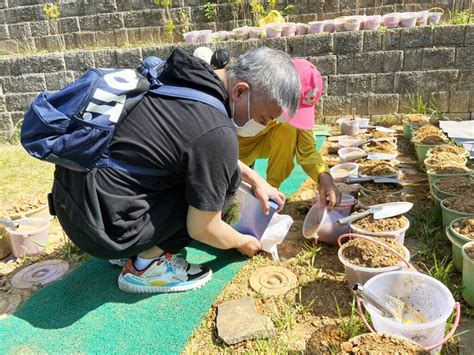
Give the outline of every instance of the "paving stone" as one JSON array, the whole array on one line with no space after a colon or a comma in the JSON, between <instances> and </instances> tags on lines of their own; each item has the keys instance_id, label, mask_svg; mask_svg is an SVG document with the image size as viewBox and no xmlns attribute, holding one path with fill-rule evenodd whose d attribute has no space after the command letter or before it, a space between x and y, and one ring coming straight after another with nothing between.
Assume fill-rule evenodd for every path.
<instances>
[{"instance_id":1,"label":"paving stone","mask_svg":"<svg viewBox=\"0 0 474 355\"><path fill-rule=\"evenodd\" d=\"M8 30L10 38L13 39L18 39L28 37L32 36L31 35L31 30L29 24L30 23L22 23L20 24L12 24L8 26Z\"/></svg>"},{"instance_id":2,"label":"paving stone","mask_svg":"<svg viewBox=\"0 0 474 355\"><path fill-rule=\"evenodd\" d=\"M64 37L64 41L66 48L67 49L69 50L78 48L78 46L76 40L76 36L73 34L64 34L63 37ZM34 39L37 40L37 39L38 38Z\"/></svg>"},{"instance_id":3,"label":"paving stone","mask_svg":"<svg viewBox=\"0 0 474 355\"><path fill-rule=\"evenodd\" d=\"M375 93L376 74L357 74L353 75L348 75L347 79L346 95L359 94L364 94Z\"/></svg>"},{"instance_id":4,"label":"paving stone","mask_svg":"<svg viewBox=\"0 0 474 355\"><path fill-rule=\"evenodd\" d=\"M65 64L63 54L53 53L51 54L47 54L37 55L25 57L19 57L17 62L20 73L16 74L12 73L12 75L17 75L32 73L44 73L61 71L65 70Z\"/></svg>"},{"instance_id":5,"label":"paving stone","mask_svg":"<svg viewBox=\"0 0 474 355\"><path fill-rule=\"evenodd\" d=\"M411 28L407 28L403 30L402 37L402 49L416 48L431 47L433 39L433 30L429 27L413 27Z\"/></svg>"},{"instance_id":6,"label":"paving stone","mask_svg":"<svg viewBox=\"0 0 474 355\"><path fill-rule=\"evenodd\" d=\"M258 314L254 303L252 297L246 297L241 299L223 303L218 305L216 325L218 335L226 344L231 345L247 340L258 338L268 338L275 335L275 331L273 323L269 317Z\"/></svg>"},{"instance_id":7,"label":"paving stone","mask_svg":"<svg viewBox=\"0 0 474 355\"><path fill-rule=\"evenodd\" d=\"M379 31L364 31L364 39L363 50L364 52L375 51L380 51L382 48L382 43L383 33Z\"/></svg>"},{"instance_id":8,"label":"paving stone","mask_svg":"<svg viewBox=\"0 0 474 355\"><path fill-rule=\"evenodd\" d=\"M110 50L95 51L93 54L94 58L94 63L97 68L113 68L117 66L118 64L117 60L116 51L112 49Z\"/></svg>"},{"instance_id":9,"label":"paving stone","mask_svg":"<svg viewBox=\"0 0 474 355\"><path fill-rule=\"evenodd\" d=\"M403 51L388 51L383 53L383 72L390 73L398 72L402 69L403 59L403 55L404 55Z\"/></svg>"},{"instance_id":10,"label":"paving stone","mask_svg":"<svg viewBox=\"0 0 474 355\"><path fill-rule=\"evenodd\" d=\"M352 95L351 108L351 113L354 112L354 114L359 115L364 115L362 116L368 115L368 96L366 95L354 95L353 97Z\"/></svg>"},{"instance_id":11,"label":"paving stone","mask_svg":"<svg viewBox=\"0 0 474 355\"><path fill-rule=\"evenodd\" d=\"M468 69L474 69L474 46L470 46L468 47L460 48L456 48L456 62L455 67L457 68Z\"/></svg>"},{"instance_id":12,"label":"paving stone","mask_svg":"<svg viewBox=\"0 0 474 355\"><path fill-rule=\"evenodd\" d=\"M459 70L459 73L457 85L457 90L460 91L474 91L474 70Z\"/></svg>"},{"instance_id":13,"label":"paving stone","mask_svg":"<svg viewBox=\"0 0 474 355\"><path fill-rule=\"evenodd\" d=\"M435 71L426 71L423 89L424 92L434 92L442 90L447 91L455 90L458 82L458 78L459 70L437 70Z\"/></svg>"},{"instance_id":14,"label":"paving stone","mask_svg":"<svg viewBox=\"0 0 474 355\"><path fill-rule=\"evenodd\" d=\"M336 74L337 60L337 56L333 55L326 55L328 56L312 57L308 58L309 61L315 65L322 75L332 75Z\"/></svg>"},{"instance_id":15,"label":"paving stone","mask_svg":"<svg viewBox=\"0 0 474 355\"><path fill-rule=\"evenodd\" d=\"M123 13L123 19L124 27L129 28L133 28L142 27L143 25L143 19L141 13L137 11L138 12L129 12Z\"/></svg>"},{"instance_id":16,"label":"paving stone","mask_svg":"<svg viewBox=\"0 0 474 355\"><path fill-rule=\"evenodd\" d=\"M70 17L68 18L60 18L59 21L59 29L61 33L68 33L79 32L80 30L78 17Z\"/></svg>"},{"instance_id":17,"label":"paving stone","mask_svg":"<svg viewBox=\"0 0 474 355\"><path fill-rule=\"evenodd\" d=\"M433 34L433 46L460 46L463 42L465 37L466 27L464 26L435 26Z\"/></svg>"},{"instance_id":18,"label":"paving stone","mask_svg":"<svg viewBox=\"0 0 474 355\"><path fill-rule=\"evenodd\" d=\"M75 40L78 47L79 48L91 48L95 47L96 40L95 39L95 33L93 32L81 32L79 33L74 33Z\"/></svg>"},{"instance_id":19,"label":"paving stone","mask_svg":"<svg viewBox=\"0 0 474 355\"><path fill-rule=\"evenodd\" d=\"M324 99L324 105L323 110L324 116L340 116L345 114L350 113L351 107L351 98L347 96L325 96Z\"/></svg>"},{"instance_id":20,"label":"paving stone","mask_svg":"<svg viewBox=\"0 0 474 355\"><path fill-rule=\"evenodd\" d=\"M293 57L304 57L306 56L305 47L305 40L304 36L294 36L296 37L291 37L287 38L288 54L289 54Z\"/></svg>"},{"instance_id":21,"label":"paving stone","mask_svg":"<svg viewBox=\"0 0 474 355\"><path fill-rule=\"evenodd\" d=\"M2 40L6 40L10 39L8 28L6 24L1 24L0 27L0 41Z\"/></svg>"},{"instance_id":22,"label":"paving stone","mask_svg":"<svg viewBox=\"0 0 474 355\"><path fill-rule=\"evenodd\" d=\"M45 36L50 34L48 21L38 21L36 22L30 22L30 29L32 37Z\"/></svg>"},{"instance_id":23,"label":"paving stone","mask_svg":"<svg viewBox=\"0 0 474 355\"><path fill-rule=\"evenodd\" d=\"M394 89L395 74L393 73L384 73L386 74L378 73L380 74L376 74L376 77L375 92L379 94L392 93L393 93Z\"/></svg>"},{"instance_id":24,"label":"paving stone","mask_svg":"<svg viewBox=\"0 0 474 355\"><path fill-rule=\"evenodd\" d=\"M470 99L470 92L456 91L454 91L450 93L449 105L449 112L456 113L462 113L467 112L469 111Z\"/></svg>"},{"instance_id":25,"label":"paving stone","mask_svg":"<svg viewBox=\"0 0 474 355\"><path fill-rule=\"evenodd\" d=\"M329 54L333 52L334 41L333 40L333 35L328 33L321 34L316 34L308 35L304 36L305 48L305 56L313 56L324 55Z\"/></svg>"},{"instance_id":26,"label":"paving stone","mask_svg":"<svg viewBox=\"0 0 474 355\"><path fill-rule=\"evenodd\" d=\"M423 53L423 49L412 49L410 50L405 50L403 56L403 71L413 71L420 70L422 69Z\"/></svg>"},{"instance_id":27,"label":"paving stone","mask_svg":"<svg viewBox=\"0 0 474 355\"><path fill-rule=\"evenodd\" d=\"M114 29L115 43L116 45L120 47L121 46L126 45L124 44L129 43L128 34L126 29L116 29L115 31Z\"/></svg>"},{"instance_id":28,"label":"paving stone","mask_svg":"<svg viewBox=\"0 0 474 355\"><path fill-rule=\"evenodd\" d=\"M398 94L380 94L376 95L369 95L368 100L368 112L370 115L375 114L392 114L398 112L399 98Z\"/></svg>"},{"instance_id":29,"label":"paving stone","mask_svg":"<svg viewBox=\"0 0 474 355\"><path fill-rule=\"evenodd\" d=\"M362 52L363 48L363 32L338 32L334 34L334 52L337 54L352 54Z\"/></svg>"},{"instance_id":30,"label":"paving stone","mask_svg":"<svg viewBox=\"0 0 474 355\"><path fill-rule=\"evenodd\" d=\"M354 71L354 55L338 55L337 58L337 74L352 74Z\"/></svg>"},{"instance_id":31,"label":"paving stone","mask_svg":"<svg viewBox=\"0 0 474 355\"><path fill-rule=\"evenodd\" d=\"M74 81L74 77L72 72L68 71L63 71L65 72L52 73L48 73L44 74L46 86L47 91L55 91L60 89L73 82Z\"/></svg>"},{"instance_id":32,"label":"paving stone","mask_svg":"<svg viewBox=\"0 0 474 355\"><path fill-rule=\"evenodd\" d=\"M360 53L354 54L353 73L375 73L382 72L384 63L384 52L369 52L367 53Z\"/></svg>"},{"instance_id":33,"label":"paving stone","mask_svg":"<svg viewBox=\"0 0 474 355\"><path fill-rule=\"evenodd\" d=\"M109 31L115 29L119 29L124 27L124 22L122 13L112 13L108 14L102 14L98 16L98 29L102 30L103 31Z\"/></svg>"},{"instance_id":34,"label":"paving stone","mask_svg":"<svg viewBox=\"0 0 474 355\"><path fill-rule=\"evenodd\" d=\"M89 69L95 66L94 63L94 57L93 52L87 51L80 51L78 52L70 52L64 53L64 58L66 66L66 70L71 71L80 71L84 72Z\"/></svg>"},{"instance_id":35,"label":"paving stone","mask_svg":"<svg viewBox=\"0 0 474 355\"><path fill-rule=\"evenodd\" d=\"M142 59L140 49L116 49L117 61L120 68L137 68L140 63Z\"/></svg>"},{"instance_id":36,"label":"paving stone","mask_svg":"<svg viewBox=\"0 0 474 355\"><path fill-rule=\"evenodd\" d=\"M116 5L115 0L101 0L99 1L91 1L85 4L88 4L84 8L85 15L95 14L106 13L112 13L116 11L117 9Z\"/></svg>"},{"instance_id":37,"label":"paving stone","mask_svg":"<svg viewBox=\"0 0 474 355\"><path fill-rule=\"evenodd\" d=\"M395 73L395 92L402 93L411 92L409 93L414 93L420 90L424 87L424 73L420 71L413 71L409 72L401 72Z\"/></svg>"},{"instance_id":38,"label":"paving stone","mask_svg":"<svg viewBox=\"0 0 474 355\"><path fill-rule=\"evenodd\" d=\"M6 107L7 111L11 112L12 111L25 111L30 105L34 99L37 95L37 93L17 93L13 94L6 94L5 97Z\"/></svg>"},{"instance_id":39,"label":"paving stone","mask_svg":"<svg viewBox=\"0 0 474 355\"><path fill-rule=\"evenodd\" d=\"M42 38L44 41L44 45L47 50L52 52L65 50L64 49L66 48L64 38L62 35L48 35L50 36L45 36Z\"/></svg>"},{"instance_id":40,"label":"paving stone","mask_svg":"<svg viewBox=\"0 0 474 355\"><path fill-rule=\"evenodd\" d=\"M91 15L87 16L82 16L77 19L79 19L79 23L80 31L96 31L98 27L98 17L96 16Z\"/></svg>"},{"instance_id":41,"label":"paving stone","mask_svg":"<svg viewBox=\"0 0 474 355\"><path fill-rule=\"evenodd\" d=\"M335 96L342 96L346 95L347 81L348 76L346 75L336 75L332 76L328 77L329 82L328 91L328 95Z\"/></svg>"},{"instance_id":42,"label":"paving stone","mask_svg":"<svg viewBox=\"0 0 474 355\"><path fill-rule=\"evenodd\" d=\"M453 68L454 66L455 52L455 48L425 48L423 51L423 57L422 66L423 70L448 69Z\"/></svg>"},{"instance_id":43,"label":"paving stone","mask_svg":"<svg viewBox=\"0 0 474 355\"><path fill-rule=\"evenodd\" d=\"M13 76L2 78L2 87L4 93L22 93L37 92L46 90L46 85L45 81L44 74L26 74L28 75L17 76Z\"/></svg>"},{"instance_id":44,"label":"paving stone","mask_svg":"<svg viewBox=\"0 0 474 355\"><path fill-rule=\"evenodd\" d=\"M383 33L382 40L382 50L397 50L401 49L402 33L403 32L399 29L388 29Z\"/></svg>"},{"instance_id":45,"label":"paving stone","mask_svg":"<svg viewBox=\"0 0 474 355\"><path fill-rule=\"evenodd\" d=\"M466 26L465 40L465 44L466 46L470 46L474 45L474 25L470 25Z\"/></svg>"}]
</instances>

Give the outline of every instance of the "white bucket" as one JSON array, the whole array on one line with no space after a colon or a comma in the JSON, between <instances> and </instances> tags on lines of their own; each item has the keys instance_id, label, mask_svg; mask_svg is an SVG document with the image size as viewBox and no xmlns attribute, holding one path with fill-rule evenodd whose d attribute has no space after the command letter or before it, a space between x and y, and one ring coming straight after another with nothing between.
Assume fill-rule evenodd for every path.
<instances>
[{"instance_id":1,"label":"white bucket","mask_svg":"<svg viewBox=\"0 0 474 355\"><path fill-rule=\"evenodd\" d=\"M365 284L369 280L374 277L380 274L405 269L407 269L410 264L408 263L410 259L410 252L406 247L402 246L404 251L405 255L404 261L401 260L398 264L392 266L377 268L362 267L351 263L343 257L342 252L342 248L339 248L338 253L338 257L340 261L344 266L347 281L350 288L352 289L355 283ZM368 240L374 239L369 237L350 234L346 234L340 236L338 240L339 245L341 239L349 236L353 236L357 238ZM382 243L375 240L374 242L380 245ZM390 247L386 246L387 250L392 250Z\"/></svg>"},{"instance_id":2,"label":"white bucket","mask_svg":"<svg viewBox=\"0 0 474 355\"><path fill-rule=\"evenodd\" d=\"M13 254L16 257L22 257L26 255L35 255L43 252L46 245L49 226L50 226L50 220L46 218L32 218L27 218L16 220L20 225L20 229L12 229L7 227L6 230L9 236ZM31 227L29 230L22 230L21 225Z\"/></svg>"},{"instance_id":3,"label":"white bucket","mask_svg":"<svg viewBox=\"0 0 474 355\"><path fill-rule=\"evenodd\" d=\"M377 309L369 304L364 304L371 317L375 331L395 334L409 339L425 347L429 350L440 351L443 343L449 339L456 329L460 314L459 307L448 288L436 279L418 272L395 271L375 276L365 283L366 289L381 298L390 295L397 298L419 310L425 319L426 323L410 324L404 324L390 318L383 317ZM457 315L454 326L446 337L444 335L447 321L456 305Z\"/></svg>"},{"instance_id":4,"label":"white bucket","mask_svg":"<svg viewBox=\"0 0 474 355\"><path fill-rule=\"evenodd\" d=\"M406 232L409 228L410 224L409 219L405 217L406 222L405 227L395 231L377 232L370 232L363 229L359 228L353 224L350 224L351 230L353 232L357 234L370 236L373 237L377 237L392 238L397 239L395 240L403 246Z\"/></svg>"}]
</instances>

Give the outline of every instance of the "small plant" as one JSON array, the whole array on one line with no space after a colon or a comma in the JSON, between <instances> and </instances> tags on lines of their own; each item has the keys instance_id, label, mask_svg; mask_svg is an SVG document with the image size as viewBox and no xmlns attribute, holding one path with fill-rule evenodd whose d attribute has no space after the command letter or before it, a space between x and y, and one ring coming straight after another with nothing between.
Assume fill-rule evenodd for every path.
<instances>
[{"instance_id":1,"label":"small plant","mask_svg":"<svg viewBox=\"0 0 474 355\"><path fill-rule=\"evenodd\" d=\"M449 11L449 19L443 24L460 25L474 23L474 18L472 15L471 11L468 9L461 11L455 11L453 12Z\"/></svg>"},{"instance_id":2,"label":"small plant","mask_svg":"<svg viewBox=\"0 0 474 355\"><path fill-rule=\"evenodd\" d=\"M58 44L61 51L65 51L66 49L64 38L60 33L59 27L59 23L58 21L61 16L61 14L59 11L58 5L54 4L45 4L43 7L43 11L47 21L48 21L50 30L53 35L57 36L58 40Z\"/></svg>"},{"instance_id":3,"label":"small plant","mask_svg":"<svg viewBox=\"0 0 474 355\"><path fill-rule=\"evenodd\" d=\"M293 5L286 5L281 12L282 16L287 16L293 13L295 9L295 6Z\"/></svg>"},{"instance_id":4,"label":"small plant","mask_svg":"<svg viewBox=\"0 0 474 355\"><path fill-rule=\"evenodd\" d=\"M278 0L269 0L268 3L268 8L271 10L276 10L278 4Z\"/></svg>"},{"instance_id":5,"label":"small plant","mask_svg":"<svg viewBox=\"0 0 474 355\"><path fill-rule=\"evenodd\" d=\"M173 20L170 19L166 21L165 28L166 28L165 30L166 34L170 40L172 40L174 31L176 27L176 26L173 21Z\"/></svg>"},{"instance_id":6,"label":"small plant","mask_svg":"<svg viewBox=\"0 0 474 355\"><path fill-rule=\"evenodd\" d=\"M439 263L435 253L433 255L434 266L428 270L429 274L434 278L443 283L445 286L450 287L451 285L451 277L454 271L454 266L452 262L449 257L445 258Z\"/></svg>"},{"instance_id":7,"label":"small plant","mask_svg":"<svg viewBox=\"0 0 474 355\"><path fill-rule=\"evenodd\" d=\"M355 300L352 301L350 314L348 319L345 319L339 306L337 299L335 297L335 303L339 318L341 322L339 325L339 329L342 334L348 339L349 339L358 335L365 333L365 327L363 323L357 314L357 310L355 304Z\"/></svg>"},{"instance_id":8,"label":"small plant","mask_svg":"<svg viewBox=\"0 0 474 355\"><path fill-rule=\"evenodd\" d=\"M59 13L58 5L54 4L45 4L43 7L43 11L45 15L47 20L56 20L60 18L61 16L60 11Z\"/></svg>"},{"instance_id":9,"label":"small plant","mask_svg":"<svg viewBox=\"0 0 474 355\"><path fill-rule=\"evenodd\" d=\"M417 113L427 115L429 115L438 119L444 119L445 115L444 116L445 111L443 107L442 107L433 96L427 102L423 97L423 96L419 94L418 90L416 94L408 93L409 106L405 108L409 108L409 113L413 114Z\"/></svg>"},{"instance_id":10,"label":"small plant","mask_svg":"<svg viewBox=\"0 0 474 355\"><path fill-rule=\"evenodd\" d=\"M258 0L254 0L249 3L251 13L255 24L258 24L258 21L265 16L265 9L262 3Z\"/></svg>"},{"instance_id":11,"label":"small plant","mask_svg":"<svg viewBox=\"0 0 474 355\"><path fill-rule=\"evenodd\" d=\"M209 2L204 5L204 14L207 20L211 22L215 21L217 17L217 5L218 4Z\"/></svg>"},{"instance_id":12,"label":"small plant","mask_svg":"<svg viewBox=\"0 0 474 355\"><path fill-rule=\"evenodd\" d=\"M182 29L182 33L190 32L192 30L193 26L192 22L188 13L188 12L180 8L179 13L180 25Z\"/></svg>"}]
</instances>

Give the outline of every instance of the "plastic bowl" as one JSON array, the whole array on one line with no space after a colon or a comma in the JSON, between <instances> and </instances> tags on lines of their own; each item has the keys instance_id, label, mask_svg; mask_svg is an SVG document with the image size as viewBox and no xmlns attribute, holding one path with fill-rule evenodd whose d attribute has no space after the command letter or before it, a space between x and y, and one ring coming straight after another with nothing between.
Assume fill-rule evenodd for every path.
<instances>
[{"instance_id":1,"label":"plastic bowl","mask_svg":"<svg viewBox=\"0 0 474 355\"><path fill-rule=\"evenodd\" d=\"M324 20L324 31L326 32L333 33L335 30L335 25L334 20Z\"/></svg>"},{"instance_id":2,"label":"plastic bowl","mask_svg":"<svg viewBox=\"0 0 474 355\"><path fill-rule=\"evenodd\" d=\"M382 16L378 15L375 15L371 16L367 16L364 18L364 22L363 27L364 25L364 30L375 30L379 27L382 22Z\"/></svg>"},{"instance_id":3,"label":"plastic bowl","mask_svg":"<svg viewBox=\"0 0 474 355\"><path fill-rule=\"evenodd\" d=\"M16 257L22 257L26 255L33 255L41 253L45 248L47 239L48 231L50 224L50 219L46 218L27 218L16 220L20 225L20 229L12 229L7 227L6 230L9 236L13 254ZM32 227L27 230L22 230L21 225Z\"/></svg>"},{"instance_id":4,"label":"plastic bowl","mask_svg":"<svg viewBox=\"0 0 474 355\"><path fill-rule=\"evenodd\" d=\"M203 31L199 31L198 42L201 43L206 43L211 41L212 37L212 31L210 30L201 30Z\"/></svg>"},{"instance_id":5,"label":"plastic bowl","mask_svg":"<svg viewBox=\"0 0 474 355\"><path fill-rule=\"evenodd\" d=\"M249 30L248 26L243 26L245 27L236 28L232 31L235 37L235 39L240 40L245 40L249 38Z\"/></svg>"},{"instance_id":6,"label":"plastic bowl","mask_svg":"<svg viewBox=\"0 0 474 355\"><path fill-rule=\"evenodd\" d=\"M353 136L341 136L338 141L338 144L340 148L359 146L364 142Z\"/></svg>"},{"instance_id":7,"label":"plastic bowl","mask_svg":"<svg viewBox=\"0 0 474 355\"><path fill-rule=\"evenodd\" d=\"M189 32L183 33L183 37L186 42L189 43L196 43L198 39L199 35L199 31L193 31Z\"/></svg>"},{"instance_id":8,"label":"plastic bowl","mask_svg":"<svg viewBox=\"0 0 474 355\"><path fill-rule=\"evenodd\" d=\"M342 148L338 150L338 155L340 159L341 163L355 162L356 161L368 155L367 154L363 149L362 149L354 147L348 147L346 148ZM353 152L356 152L360 154L356 154Z\"/></svg>"},{"instance_id":9,"label":"plastic bowl","mask_svg":"<svg viewBox=\"0 0 474 355\"><path fill-rule=\"evenodd\" d=\"M296 23L288 22L289 23L284 23L283 26L281 36L284 37L294 37L296 33Z\"/></svg>"},{"instance_id":10,"label":"plastic bowl","mask_svg":"<svg viewBox=\"0 0 474 355\"><path fill-rule=\"evenodd\" d=\"M355 163L342 163L344 164L339 164L331 168L330 169L330 173L333 178L334 182L339 182L344 183L350 177L357 177L358 172L359 168L359 164Z\"/></svg>"},{"instance_id":11,"label":"plastic bowl","mask_svg":"<svg viewBox=\"0 0 474 355\"><path fill-rule=\"evenodd\" d=\"M298 35L305 35L307 34L309 30L309 26L307 24L301 23L297 23L296 26L296 30L295 34Z\"/></svg>"},{"instance_id":12,"label":"plastic bowl","mask_svg":"<svg viewBox=\"0 0 474 355\"><path fill-rule=\"evenodd\" d=\"M402 13L400 16L400 27L412 27L416 26L417 23L418 13L414 12L405 12L407 13Z\"/></svg>"},{"instance_id":13,"label":"plastic bowl","mask_svg":"<svg viewBox=\"0 0 474 355\"><path fill-rule=\"evenodd\" d=\"M309 33L313 34L316 33L320 33L324 31L325 23L324 21L314 21L308 23L309 27Z\"/></svg>"},{"instance_id":14,"label":"plastic bowl","mask_svg":"<svg viewBox=\"0 0 474 355\"><path fill-rule=\"evenodd\" d=\"M388 28L395 28L399 26L400 20L400 14L398 13L390 13L383 16L383 21L384 25Z\"/></svg>"},{"instance_id":15,"label":"plastic bowl","mask_svg":"<svg viewBox=\"0 0 474 355\"><path fill-rule=\"evenodd\" d=\"M344 29L344 24L346 20L346 17L344 16L340 17L339 17L335 19L334 20L334 31L343 31Z\"/></svg>"},{"instance_id":16,"label":"plastic bowl","mask_svg":"<svg viewBox=\"0 0 474 355\"><path fill-rule=\"evenodd\" d=\"M361 25L363 25L363 17L361 16L349 16L345 18L345 19L343 27L345 31L358 31L361 29Z\"/></svg>"}]
</instances>

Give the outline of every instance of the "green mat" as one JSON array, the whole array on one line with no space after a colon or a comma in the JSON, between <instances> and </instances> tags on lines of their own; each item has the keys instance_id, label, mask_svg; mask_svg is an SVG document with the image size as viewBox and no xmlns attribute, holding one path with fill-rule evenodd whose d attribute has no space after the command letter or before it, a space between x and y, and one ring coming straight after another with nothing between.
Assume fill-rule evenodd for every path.
<instances>
[{"instance_id":1,"label":"green mat","mask_svg":"<svg viewBox=\"0 0 474 355\"><path fill-rule=\"evenodd\" d=\"M120 269L104 260L94 259L85 263L72 272L64 279L44 288L30 298L26 304L12 316L0 321L0 354L16 354L25 352L42 353L75 353L79 352L92 353L178 353L183 350L192 332L200 323L221 291L242 267L246 259L237 252L218 250L196 242L188 249L187 258L192 263L208 263L214 273L211 281L201 289L182 293L150 295L140 295L123 293L118 289L117 280Z\"/></svg>"}]
</instances>

